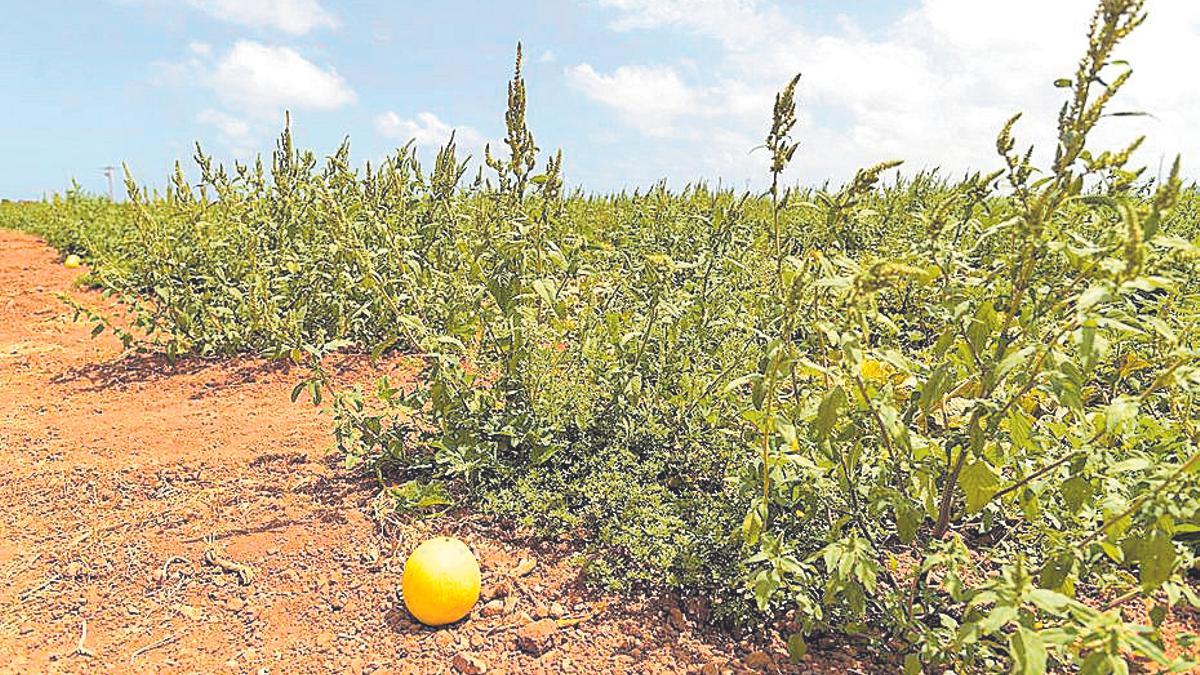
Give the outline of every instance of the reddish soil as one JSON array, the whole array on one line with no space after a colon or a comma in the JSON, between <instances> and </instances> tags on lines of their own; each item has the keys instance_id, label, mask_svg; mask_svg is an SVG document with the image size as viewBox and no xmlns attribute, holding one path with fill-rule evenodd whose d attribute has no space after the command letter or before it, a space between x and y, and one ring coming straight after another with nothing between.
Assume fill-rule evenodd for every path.
<instances>
[{"instance_id":1,"label":"reddish soil","mask_svg":"<svg viewBox=\"0 0 1200 675\"><path fill-rule=\"evenodd\" d=\"M113 309L101 295L75 287L79 271L63 267L54 251L34 237L0 231L0 626L0 673L57 672L471 672L481 664L490 672L717 672L790 669L779 637L753 644L704 626L702 606L663 599L606 596L583 585L565 544L517 538L506 529L470 513L399 524L382 533L370 514L377 485L345 472L332 445L327 411L288 400L299 373L262 360L185 361L173 366L158 357L123 354L119 342L106 334L96 338L53 293L63 292L96 309ZM409 616L397 594L404 557L421 539L436 533L455 534L473 546L484 569L484 597L507 593L485 611L482 600L467 620L441 630L422 627ZM871 671L837 647L817 645L796 671ZM208 550L251 568L253 578L243 585L237 574L205 561ZM402 361L388 366L402 376L413 371ZM361 366L344 377L369 377Z\"/></svg>"}]
</instances>

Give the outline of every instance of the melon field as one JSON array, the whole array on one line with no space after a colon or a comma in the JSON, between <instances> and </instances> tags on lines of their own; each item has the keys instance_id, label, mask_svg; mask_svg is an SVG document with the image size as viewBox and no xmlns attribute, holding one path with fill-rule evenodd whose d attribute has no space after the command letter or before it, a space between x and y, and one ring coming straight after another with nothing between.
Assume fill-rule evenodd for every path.
<instances>
[{"instance_id":1,"label":"melon field","mask_svg":"<svg viewBox=\"0 0 1200 675\"><path fill-rule=\"evenodd\" d=\"M1086 53L1058 86L1063 101L1049 163L1035 165L1017 115L996 132L994 165L966 175L910 171L897 160L862 168L846 185L803 186L780 177L805 152L792 79L763 114L763 148L771 157L770 189L755 194L704 183L601 194L564 185L564 154L540 148L529 126L521 52L508 88L505 143L471 162L451 141L424 167L412 145L362 169L345 146L324 159L302 149L286 126L271 157L221 166L201 150L154 192L127 171L122 202L72 189L41 202L0 203L9 295L0 374L9 426L0 448L26 469L2 479L12 545L0 554L0 656L23 659L14 671L192 667L369 672L561 672L599 668L623 672L1189 672L1200 660L1200 192L1169 159L1157 177L1132 162L1140 138L1110 149L1090 143L1133 71L1117 54L1144 16L1141 1L1103 0L1090 27ZM438 630L417 626L396 598L399 566L426 534L462 535L483 564L483 597L467 619ZM62 396L49 421L119 404L143 454L133 466L114 425L107 450L41 465L62 434L88 436L84 421L45 436L32 416ZM120 509L61 478L107 461ZM186 615L231 606L229 598L261 608L230 632ZM174 525L131 519L126 509L187 493ZM20 325L44 322L52 315L59 346L38 352ZM182 472L165 488L124 491L148 467ZM131 527L84 526L90 509ZM208 424L166 431L199 413ZM205 449L209 444L242 444L242 453ZM96 586L110 594L78 604Z\"/></svg>"}]
</instances>

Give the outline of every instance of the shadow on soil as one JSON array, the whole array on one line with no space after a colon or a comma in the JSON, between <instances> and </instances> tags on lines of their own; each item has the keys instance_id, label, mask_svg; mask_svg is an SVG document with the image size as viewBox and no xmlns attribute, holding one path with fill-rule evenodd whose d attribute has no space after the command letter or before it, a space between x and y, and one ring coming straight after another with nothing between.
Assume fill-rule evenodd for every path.
<instances>
[{"instance_id":1,"label":"shadow on soil","mask_svg":"<svg viewBox=\"0 0 1200 675\"><path fill-rule=\"evenodd\" d=\"M112 360L67 369L50 379L53 384L66 384L84 380L92 384L83 391L98 391L126 388L131 385L152 383L180 376L193 376L207 372L213 373L213 381L206 383L205 391L192 396L198 398L229 388L252 383L267 375L286 374L292 371L293 364L285 360L273 361L247 357L212 359L189 357L177 359L173 362L161 353L145 354L129 353Z\"/></svg>"}]
</instances>

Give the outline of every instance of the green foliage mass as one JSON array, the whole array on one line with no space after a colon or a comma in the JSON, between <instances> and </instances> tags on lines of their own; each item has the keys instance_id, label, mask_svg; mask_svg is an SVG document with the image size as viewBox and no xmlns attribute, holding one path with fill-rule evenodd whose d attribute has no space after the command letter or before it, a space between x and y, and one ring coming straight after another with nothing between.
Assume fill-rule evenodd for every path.
<instances>
[{"instance_id":1,"label":"green foliage mass","mask_svg":"<svg viewBox=\"0 0 1200 675\"><path fill-rule=\"evenodd\" d=\"M790 612L796 657L812 631L862 632L906 645L905 669L1122 672L1135 657L1187 669L1165 655L1157 627L1171 606L1200 604L1194 589L1200 510L1195 399L1200 387L1196 350L1198 197L1173 172L1154 181L1127 165L1140 140L1116 152L1090 149L1086 140L1131 72L1113 50L1144 18L1137 0L1103 0L1076 75L1055 83L1066 91L1053 163L1039 169L1016 143L1016 117L997 138L1000 171L949 180L935 173L892 177L895 161L866 168L841 189L785 187L779 176L797 154L794 78L779 95L764 149L771 154L772 188L757 196L698 185L606 195L564 194L560 153L538 170L519 58L509 92L507 158L486 153L486 167L470 183L452 140L427 174L407 146L378 167L355 172L345 145L321 167L284 132L269 171L260 163L226 170L196 151L202 179L193 187L178 170L165 195L151 197L129 180L130 203L119 205L73 192L50 203L0 206L0 223L42 234L59 249L87 256L95 284L125 299L144 337L129 341L170 354L256 352L313 363L312 395L321 395L320 356L337 349L407 352L426 364L418 382L400 387L382 378L372 391L336 391L337 440L351 462L378 473L388 508L418 511L460 500L534 528L575 536L594 579L620 587L668 588L714 597L718 617L737 622ZM1118 607L1143 597L1151 603L1151 627L1122 621Z\"/></svg>"}]
</instances>

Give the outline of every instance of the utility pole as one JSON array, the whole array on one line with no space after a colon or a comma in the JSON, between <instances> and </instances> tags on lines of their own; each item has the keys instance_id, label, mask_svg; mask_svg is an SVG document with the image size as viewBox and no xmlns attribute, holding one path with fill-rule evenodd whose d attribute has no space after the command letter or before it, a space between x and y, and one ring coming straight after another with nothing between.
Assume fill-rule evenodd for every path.
<instances>
[{"instance_id":1,"label":"utility pole","mask_svg":"<svg viewBox=\"0 0 1200 675\"><path fill-rule=\"evenodd\" d=\"M110 202L115 201L114 192L114 174L116 167L114 166L109 165L102 167L103 172L107 179Z\"/></svg>"}]
</instances>

